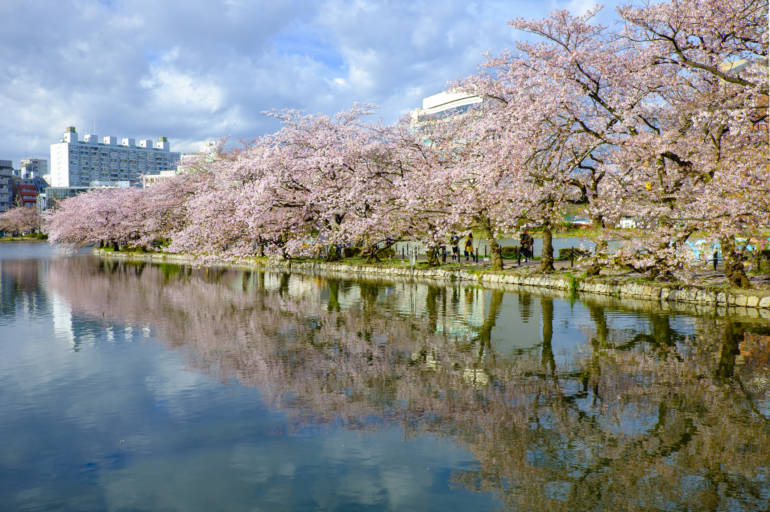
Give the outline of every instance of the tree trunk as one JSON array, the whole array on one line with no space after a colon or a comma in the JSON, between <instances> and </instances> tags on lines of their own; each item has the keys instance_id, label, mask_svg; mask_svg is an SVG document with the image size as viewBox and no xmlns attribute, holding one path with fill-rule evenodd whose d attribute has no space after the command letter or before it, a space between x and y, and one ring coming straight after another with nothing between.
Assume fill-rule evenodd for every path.
<instances>
[{"instance_id":1,"label":"tree trunk","mask_svg":"<svg viewBox=\"0 0 770 512\"><path fill-rule=\"evenodd\" d=\"M549 297L541 297L541 306L543 318L543 328L542 362L543 366L548 370L551 375L555 377L555 371L556 367L552 344L553 328L553 299Z\"/></svg>"},{"instance_id":2,"label":"tree trunk","mask_svg":"<svg viewBox=\"0 0 770 512\"><path fill-rule=\"evenodd\" d=\"M439 314L438 299L440 291L438 287L428 285L427 290L425 306L425 311L427 312L429 329L437 329L440 327L438 322Z\"/></svg>"},{"instance_id":3,"label":"tree trunk","mask_svg":"<svg viewBox=\"0 0 770 512\"><path fill-rule=\"evenodd\" d=\"M388 239L383 242L363 244L363 248L361 254L361 256L365 258L367 263L378 263L383 259L392 258L392 256L395 252L392 248L393 242ZM381 243L384 245L380 248Z\"/></svg>"},{"instance_id":4,"label":"tree trunk","mask_svg":"<svg viewBox=\"0 0 770 512\"><path fill-rule=\"evenodd\" d=\"M606 240L600 240L596 242L595 251L590 264L586 270L586 274L589 276L598 276L602 268L598 260L603 255L607 252L608 248L608 244Z\"/></svg>"},{"instance_id":5,"label":"tree trunk","mask_svg":"<svg viewBox=\"0 0 770 512\"><path fill-rule=\"evenodd\" d=\"M362 255L365 259L366 263L376 263L380 261L377 254L379 249L376 244L370 245L365 246L362 252Z\"/></svg>"},{"instance_id":6,"label":"tree trunk","mask_svg":"<svg viewBox=\"0 0 770 512\"><path fill-rule=\"evenodd\" d=\"M733 377L735 365L736 357L740 352L739 345L744 336L744 332L729 319L725 326L724 334L716 376L719 380L727 380Z\"/></svg>"},{"instance_id":7,"label":"tree trunk","mask_svg":"<svg viewBox=\"0 0 770 512\"><path fill-rule=\"evenodd\" d=\"M440 264L439 254L439 250L437 246L432 246L428 248L426 253L428 265L432 267L439 266Z\"/></svg>"},{"instance_id":8,"label":"tree trunk","mask_svg":"<svg viewBox=\"0 0 770 512\"><path fill-rule=\"evenodd\" d=\"M341 258L341 254L336 244L331 244L328 249L325 260L329 262L339 261Z\"/></svg>"},{"instance_id":9,"label":"tree trunk","mask_svg":"<svg viewBox=\"0 0 770 512\"><path fill-rule=\"evenodd\" d=\"M596 333L594 339L592 339L592 344L595 340L598 348L608 348L609 329L607 323L607 319L604 307L593 304L587 304L590 316L594 324Z\"/></svg>"},{"instance_id":10,"label":"tree trunk","mask_svg":"<svg viewBox=\"0 0 770 512\"><path fill-rule=\"evenodd\" d=\"M503 270L502 249L495 239L490 219L482 216L480 224L487 240L489 249L491 266L491 270Z\"/></svg>"},{"instance_id":11,"label":"tree trunk","mask_svg":"<svg viewBox=\"0 0 770 512\"><path fill-rule=\"evenodd\" d=\"M540 272L549 273L554 272L553 246L552 241L552 233L550 223L546 223L543 228L543 240L541 260L541 264L539 270Z\"/></svg>"},{"instance_id":12,"label":"tree trunk","mask_svg":"<svg viewBox=\"0 0 770 512\"><path fill-rule=\"evenodd\" d=\"M290 273L282 273L280 279L278 292L281 297L287 296L289 291Z\"/></svg>"},{"instance_id":13,"label":"tree trunk","mask_svg":"<svg viewBox=\"0 0 770 512\"><path fill-rule=\"evenodd\" d=\"M750 288L751 284L745 272L741 255L736 249L733 237L724 237L720 239L725 271L725 276L731 286L742 288Z\"/></svg>"},{"instance_id":14,"label":"tree trunk","mask_svg":"<svg viewBox=\"0 0 770 512\"><path fill-rule=\"evenodd\" d=\"M329 294L329 299L327 305L327 310L330 312L340 312L339 297L339 281L334 279L328 280Z\"/></svg>"},{"instance_id":15,"label":"tree trunk","mask_svg":"<svg viewBox=\"0 0 770 512\"><path fill-rule=\"evenodd\" d=\"M476 364L480 365L483 360L485 352L494 360L494 354L491 343L491 334L496 322L503 299L503 292L499 290L492 290L489 309L485 319L479 331L479 350Z\"/></svg>"}]
</instances>

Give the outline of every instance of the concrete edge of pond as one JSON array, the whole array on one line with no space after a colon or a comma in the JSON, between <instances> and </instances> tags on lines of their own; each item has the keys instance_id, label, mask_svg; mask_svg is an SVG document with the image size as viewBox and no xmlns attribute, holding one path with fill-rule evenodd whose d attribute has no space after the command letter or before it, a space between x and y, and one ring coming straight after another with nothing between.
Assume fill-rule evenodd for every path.
<instances>
[{"instance_id":1,"label":"concrete edge of pond","mask_svg":"<svg viewBox=\"0 0 770 512\"><path fill-rule=\"evenodd\" d=\"M528 291L547 290L566 297L593 298L605 297L619 301L635 309L642 309L654 302L663 311L703 315L735 315L744 317L770 319L770 292L766 290L748 289L717 290L680 283L645 283L625 282L608 277L584 278L571 276L539 274L524 275L495 271L470 272L463 270L427 269L416 269L408 267L387 267L311 261L270 261L266 263L251 260L214 262L203 264L194 256L179 254L128 253L112 252L96 249L94 253L103 258L142 262L183 264L197 266L227 267L250 270L259 269L346 278L357 277L372 277L391 280L456 282L471 283L491 289Z\"/></svg>"}]
</instances>

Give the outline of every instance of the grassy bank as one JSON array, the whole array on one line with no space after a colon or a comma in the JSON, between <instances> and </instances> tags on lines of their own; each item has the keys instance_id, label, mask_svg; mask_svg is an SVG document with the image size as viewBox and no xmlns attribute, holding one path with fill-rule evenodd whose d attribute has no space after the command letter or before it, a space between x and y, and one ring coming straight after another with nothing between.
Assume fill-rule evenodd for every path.
<instances>
[{"instance_id":1,"label":"grassy bank","mask_svg":"<svg viewBox=\"0 0 770 512\"><path fill-rule=\"evenodd\" d=\"M34 234L36 235L12 236L6 236L0 237L0 242L40 242L47 241L48 237L46 234Z\"/></svg>"}]
</instances>

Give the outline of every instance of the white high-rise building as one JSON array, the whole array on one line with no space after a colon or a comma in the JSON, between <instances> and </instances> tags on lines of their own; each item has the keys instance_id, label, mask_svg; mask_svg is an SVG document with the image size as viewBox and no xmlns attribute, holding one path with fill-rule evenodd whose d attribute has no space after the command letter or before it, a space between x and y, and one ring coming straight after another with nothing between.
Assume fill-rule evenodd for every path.
<instances>
[{"instance_id":1,"label":"white high-rise building","mask_svg":"<svg viewBox=\"0 0 770 512\"><path fill-rule=\"evenodd\" d=\"M161 170L174 169L181 156L176 152L170 152L169 143L166 137L161 137L153 144L152 139L142 139L136 144L134 138L123 138L119 140L113 136L103 137L101 142L96 134L87 134L81 142L75 128L71 126L66 128L62 141L51 145L51 186L56 187L87 187L94 183L104 185L129 182L132 186L140 184L142 175L151 174L158 174Z\"/></svg>"}]
</instances>

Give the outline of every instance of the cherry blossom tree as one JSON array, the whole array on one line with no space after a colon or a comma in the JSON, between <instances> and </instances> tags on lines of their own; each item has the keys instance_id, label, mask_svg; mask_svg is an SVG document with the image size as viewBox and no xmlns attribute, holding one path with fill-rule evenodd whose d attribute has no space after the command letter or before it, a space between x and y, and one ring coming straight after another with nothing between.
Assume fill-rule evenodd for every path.
<instances>
[{"instance_id":1,"label":"cherry blossom tree","mask_svg":"<svg viewBox=\"0 0 770 512\"><path fill-rule=\"evenodd\" d=\"M238 205L239 184L232 170L233 162L238 158L239 152L224 154L214 161L196 167L195 172L184 175L183 183L190 188L183 205L184 217L173 234L168 250L172 252L183 252L200 256L249 256L253 247L246 225L235 218Z\"/></svg>"},{"instance_id":2,"label":"cherry blossom tree","mask_svg":"<svg viewBox=\"0 0 770 512\"><path fill-rule=\"evenodd\" d=\"M97 189L58 202L54 209L46 213L46 223L50 242L72 244L78 246L103 244L117 248L121 246L150 249L176 237L188 222L188 201L194 190L200 187L202 182L200 173L192 172L166 180L148 189L125 188L111 189Z\"/></svg>"},{"instance_id":3,"label":"cherry blossom tree","mask_svg":"<svg viewBox=\"0 0 770 512\"><path fill-rule=\"evenodd\" d=\"M510 52L488 59L481 72L460 82L463 89L488 99L490 111L478 119L472 139L483 143L476 152L481 167L503 175L508 188L506 211L501 214L507 225L529 224L543 229L544 245L541 271L553 271L552 232L569 204L583 204L591 213L595 223L603 224L602 210L596 206L600 184L606 173L606 155L627 132L617 113L643 94L635 87L626 87L626 77L633 72L633 59L628 59L623 48L601 26L590 23L597 11L593 10L582 16L572 16L566 11L557 11L546 19L535 21L518 19L509 23L514 27L539 37L539 43L518 43L516 54Z\"/></svg>"},{"instance_id":4,"label":"cherry blossom tree","mask_svg":"<svg viewBox=\"0 0 770 512\"><path fill-rule=\"evenodd\" d=\"M736 0L676 0L669 3L652 4L639 8L627 6L619 10L627 25L621 37L634 46L646 62L646 78L655 90L636 110L644 112L645 126L626 142L617 159L619 185L607 204L622 208L645 220L650 230L646 240L637 241L636 253L642 256L635 266L670 270L687 268L686 252L681 250L683 242L698 230L721 242L727 278L734 286L749 286L735 241L738 235L749 236L751 232L768 223L767 211L760 197L766 197L768 154L767 121L768 73L767 67L768 1Z\"/></svg>"},{"instance_id":5,"label":"cherry blossom tree","mask_svg":"<svg viewBox=\"0 0 770 512\"><path fill-rule=\"evenodd\" d=\"M47 227L50 242L72 244L77 246L104 243L118 247L138 238L138 209L134 207L142 198L142 190L125 188L127 189L109 189L93 190L77 196L60 201L55 210L47 212Z\"/></svg>"},{"instance_id":6,"label":"cherry blossom tree","mask_svg":"<svg viewBox=\"0 0 770 512\"><path fill-rule=\"evenodd\" d=\"M278 132L261 137L222 161L212 170L214 178L208 187L201 189L190 202L191 222L172 245L175 250L211 250L237 256L251 256L263 246L285 256L314 254L323 246L335 249L339 245L353 244L363 247L367 256L376 258L377 250L401 237L406 224L395 219L404 209L399 201L408 185L406 178L407 169L396 156L399 142L405 134L396 127L385 127L364 122L363 117L371 113L368 107L356 107L335 116L306 115L293 111L270 114L281 120L284 126ZM335 250L329 250L330 257L335 258Z\"/></svg>"},{"instance_id":7,"label":"cherry blossom tree","mask_svg":"<svg viewBox=\"0 0 770 512\"><path fill-rule=\"evenodd\" d=\"M476 227L481 229L489 242L493 270L502 270L502 260L499 246L495 240L496 233L503 227L500 223L501 213L510 194L508 190L509 183L498 170L480 164L479 153L485 141L485 134L475 134L479 120L487 114L483 106L469 111L464 115L423 123L418 127L416 135L404 135L401 140L399 166L410 169L403 208L413 233L421 233L428 247L429 263L438 264L438 248L449 235Z\"/></svg>"},{"instance_id":8,"label":"cherry blossom tree","mask_svg":"<svg viewBox=\"0 0 770 512\"><path fill-rule=\"evenodd\" d=\"M766 145L765 133L767 105L767 67L756 63L766 56L766 2L702 2L690 1L619 10L629 25L619 34L590 22L597 10L575 18L563 10L539 21L514 20L510 25L540 37L539 43L519 43L519 55L507 54L488 60L485 71L461 83L465 89L488 98L500 107L480 121L480 133L494 134L493 143L476 153L488 157L487 168L506 168L517 195L510 198L516 218L542 226L545 240L542 270L551 270L550 231L568 203L583 203L598 226L608 217L613 225L623 214L641 218L648 231L637 233L617 258L653 275L667 275L689 267L682 245L695 231L705 229L721 240L727 260L727 274L732 284L747 285L741 264L734 259L734 236L747 227L765 222L747 199L765 189ZM690 207L696 200L710 205L694 216ZM703 6L704 20L698 17Z\"/></svg>"},{"instance_id":9,"label":"cherry blossom tree","mask_svg":"<svg viewBox=\"0 0 770 512\"><path fill-rule=\"evenodd\" d=\"M371 256L379 245L398 236L387 217L397 211L398 192L404 185L404 169L393 165L394 128L365 123L363 117L373 112L369 107L354 106L350 111L342 112L333 117L301 114L292 111L275 114L285 126L276 134L263 138L250 155L262 171L258 180L252 180L243 190L255 200L245 201L239 214L256 233L272 233L274 237L285 236L289 252L300 252L312 237L316 245L354 244L362 247Z\"/></svg>"},{"instance_id":10,"label":"cherry blossom tree","mask_svg":"<svg viewBox=\"0 0 770 512\"><path fill-rule=\"evenodd\" d=\"M188 172L163 180L149 188L144 190L139 202L133 206L140 211L139 237L135 245L152 248L158 245L164 245L177 238L187 225L192 214L189 203L194 194L210 181L211 175L199 165L194 165Z\"/></svg>"},{"instance_id":11,"label":"cherry blossom tree","mask_svg":"<svg viewBox=\"0 0 770 512\"><path fill-rule=\"evenodd\" d=\"M417 238L426 241L430 263L438 264L438 249L449 234L478 227L489 241L493 269L503 268L496 235L526 226L543 230L542 272L554 271L552 237L567 209L582 206L597 227L613 228L624 215L636 218L641 228L629 233L614 231L609 236L626 238L624 247L610 257L601 241L588 273L597 274L601 264L616 263L659 278L688 277L696 266L684 244L695 234L720 242L729 283L741 287L749 284L742 262L746 245L740 242L770 225L768 139L767 0L675 0L618 9L624 25L616 30L595 23L598 8L578 17L559 10L543 20L511 20L510 25L535 37L535 42L518 42L515 51L488 58L481 71L452 85L483 98L483 103L461 115L413 127L403 123L391 127L365 121L373 109L359 106L332 116L302 114L295 111L273 113L283 127L152 189L96 191L64 201L47 217L52 241L85 244L104 242L143 248L169 243L168 250L208 257L250 257L268 252L286 257L318 255L323 248L333 260L340 245L359 245L370 260L398 239Z\"/></svg>"},{"instance_id":12,"label":"cherry blossom tree","mask_svg":"<svg viewBox=\"0 0 770 512\"><path fill-rule=\"evenodd\" d=\"M8 233L27 233L37 231L40 227L41 219L35 207L23 207L19 206L10 209L0 214L0 231Z\"/></svg>"}]
</instances>

